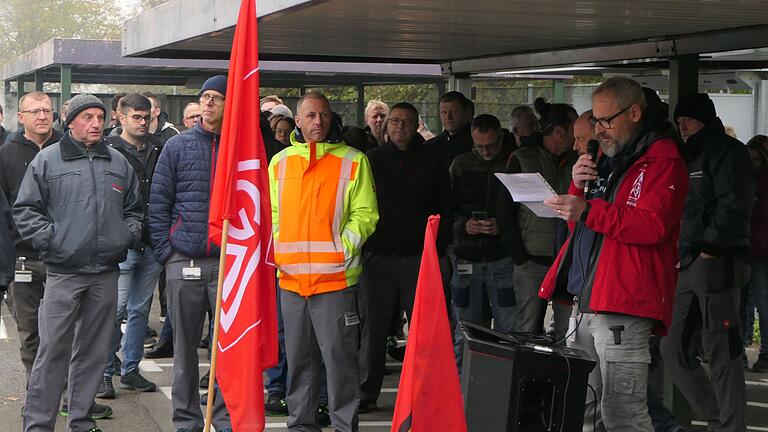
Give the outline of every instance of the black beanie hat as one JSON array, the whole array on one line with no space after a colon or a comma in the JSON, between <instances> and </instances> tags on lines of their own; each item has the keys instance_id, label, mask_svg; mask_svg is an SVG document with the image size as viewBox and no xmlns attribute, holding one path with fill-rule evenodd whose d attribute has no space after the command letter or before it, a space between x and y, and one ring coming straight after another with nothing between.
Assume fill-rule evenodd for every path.
<instances>
[{"instance_id":1,"label":"black beanie hat","mask_svg":"<svg viewBox=\"0 0 768 432\"><path fill-rule=\"evenodd\" d=\"M227 77L224 75L218 75L210 78L206 80L200 90L199 95L202 95L205 91L210 90L216 91L226 97L227 85Z\"/></svg>"},{"instance_id":2,"label":"black beanie hat","mask_svg":"<svg viewBox=\"0 0 768 432\"><path fill-rule=\"evenodd\" d=\"M90 108L100 108L106 117L107 111L106 105L99 99L91 94L81 93L69 100L67 116L64 127L67 127L74 118L81 112Z\"/></svg>"},{"instance_id":3,"label":"black beanie hat","mask_svg":"<svg viewBox=\"0 0 768 432\"><path fill-rule=\"evenodd\" d=\"M679 100L674 112L674 119L676 120L680 117L689 117L700 121L705 124L708 124L716 119L716 113L713 101L710 98L706 93L696 93L687 96Z\"/></svg>"}]
</instances>

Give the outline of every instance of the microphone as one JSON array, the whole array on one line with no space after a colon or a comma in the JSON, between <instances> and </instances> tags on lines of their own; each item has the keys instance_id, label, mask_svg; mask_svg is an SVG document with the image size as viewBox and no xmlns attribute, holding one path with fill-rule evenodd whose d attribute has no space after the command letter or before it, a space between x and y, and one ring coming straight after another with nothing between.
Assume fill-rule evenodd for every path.
<instances>
[{"instance_id":1,"label":"microphone","mask_svg":"<svg viewBox=\"0 0 768 432\"><path fill-rule=\"evenodd\" d=\"M597 155L599 146L599 142L594 139L588 141L586 148L586 153L590 155L593 162L597 163ZM589 198L590 194L589 192L593 184L593 180L586 180L584 188L585 198Z\"/></svg>"}]
</instances>

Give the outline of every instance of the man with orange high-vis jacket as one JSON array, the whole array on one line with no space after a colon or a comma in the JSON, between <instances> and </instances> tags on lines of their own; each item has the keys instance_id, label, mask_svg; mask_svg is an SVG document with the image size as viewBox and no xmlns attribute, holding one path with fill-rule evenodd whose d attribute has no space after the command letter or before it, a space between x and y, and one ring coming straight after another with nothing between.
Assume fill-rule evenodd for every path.
<instances>
[{"instance_id":1,"label":"man with orange high-vis jacket","mask_svg":"<svg viewBox=\"0 0 768 432\"><path fill-rule=\"evenodd\" d=\"M370 165L364 154L344 144L341 139L341 125L333 123L329 102L322 94L311 92L301 97L297 103L296 128L291 135L291 145L273 157L269 167L275 257L281 291L281 303L285 328L285 340L288 375L287 403L289 412L288 427L290 431L319 431L318 418L321 360L325 362L331 422L337 431L358 431L358 408L360 400L358 363L359 323L356 294L358 279L362 269L361 252L364 242L374 231L379 216Z\"/></svg>"}]
</instances>

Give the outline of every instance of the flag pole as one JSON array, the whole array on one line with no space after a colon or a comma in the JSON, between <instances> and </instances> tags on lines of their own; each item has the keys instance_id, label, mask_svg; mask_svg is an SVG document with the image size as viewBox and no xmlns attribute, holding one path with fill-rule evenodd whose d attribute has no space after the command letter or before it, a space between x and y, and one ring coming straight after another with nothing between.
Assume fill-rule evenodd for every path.
<instances>
[{"instance_id":1,"label":"flag pole","mask_svg":"<svg viewBox=\"0 0 768 432\"><path fill-rule=\"evenodd\" d=\"M217 360L220 319L222 300L223 282L225 277L226 251L228 240L229 219L223 220L220 254L215 311L213 334L210 344L211 348L211 357L208 390L208 394L204 427L204 432L210 432L213 412L214 389L215 383Z\"/></svg>"}]
</instances>

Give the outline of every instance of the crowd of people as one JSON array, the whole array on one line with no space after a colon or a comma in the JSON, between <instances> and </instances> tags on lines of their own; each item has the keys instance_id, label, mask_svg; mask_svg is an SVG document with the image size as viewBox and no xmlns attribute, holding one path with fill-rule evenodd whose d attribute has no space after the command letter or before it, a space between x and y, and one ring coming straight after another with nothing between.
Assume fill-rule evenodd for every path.
<instances>
[{"instance_id":1,"label":"crowd of people","mask_svg":"<svg viewBox=\"0 0 768 432\"><path fill-rule=\"evenodd\" d=\"M260 128L268 157L278 298L279 363L265 372L266 415L287 416L289 430L314 431L331 424L339 431L358 431L359 414L375 410L382 388L388 339L411 318L428 215L441 215L437 244L458 369L462 369L461 319L503 331L536 336L583 350L597 365L589 376L584 430L678 431L681 426L661 402L654 378L662 358L697 417L708 422L710 430L745 431L744 368L768 372L768 340L763 336L758 361L748 366L743 346L750 341L756 307L763 332L768 325L768 137L757 135L745 145L727 134L711 99L702 92L682 98L672 111L653 91L628 78L611 77L593 91L591 109L580 114L570 105L543 101L514 108L505 123L491 114L475 113L474 103L460 92L447 92L438 101L443 132L432 136L413 103L368 101L364 128L343 124L324 95L310 91L299 97L294 112L275 94L260 99ZM19 129L11 132L0 147L0 238L13 244L1 249L0 284L17 325L27 385L24 432L52 431L58 414L68 415L68 431L98 431L95 420L112 416L112 409L95 399L114 399L123 391L151 392L157 389L137 368L142 358L173 357L172 420L177 432L201 432L203 424L202 404L211 398L216 431L232 430L222 394L199 395L212 377L198 375L198 352L215 305L220 249L208 239L208 204L227 95L227 77L220 75L206 80L199 92L199 100L184 107L181 134L161 108L160 97L151 93L115 94L110 108L89 93L68 100L56 123L50 97L42 92L27 93L19 99ZM541 217L512 198L495 173L539 173L556 194L543 202L559 217ZM157 286L164 323L156 343L145 352L149 312ZM591 139L599 143L597 155L586 151ZM113 375L119 375L119 392L114 388Z\"/></svg>"}]
</instances>

